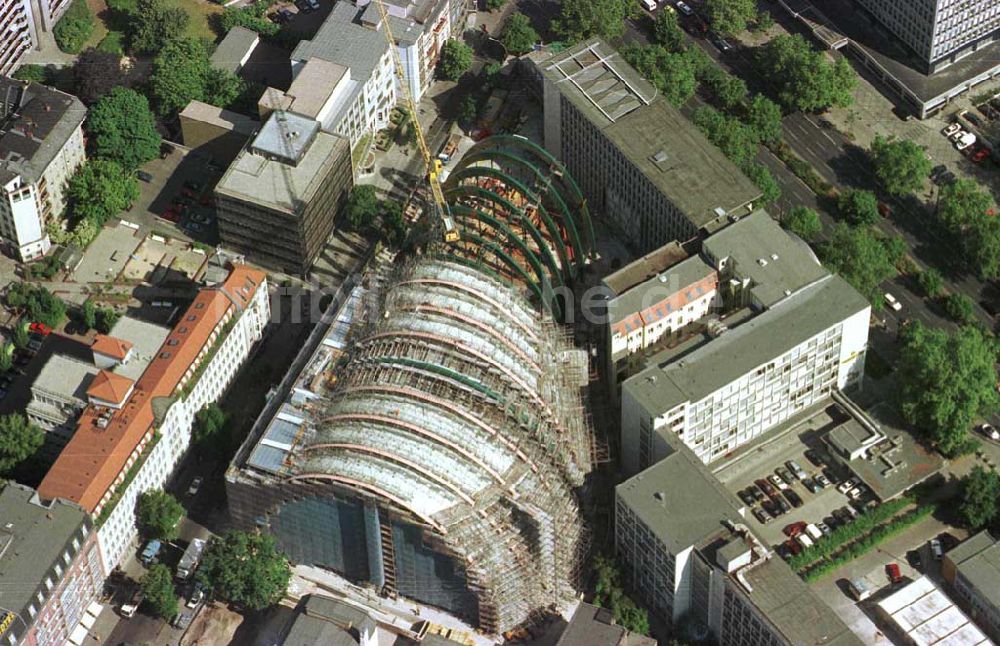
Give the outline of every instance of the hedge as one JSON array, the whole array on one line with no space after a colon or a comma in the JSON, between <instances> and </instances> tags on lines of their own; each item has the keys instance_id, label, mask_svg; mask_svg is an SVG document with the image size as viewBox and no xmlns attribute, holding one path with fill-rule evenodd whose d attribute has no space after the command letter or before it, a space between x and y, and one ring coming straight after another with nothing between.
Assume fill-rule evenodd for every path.
<instances>
[{"instance_id":1,"label":"hedge","mask_svg":"<svg viewBox=\"0 0 1000 646\"><path fill-rule=\"evenodd\" d=\"M801 180L816 194L822 196L832 196L834 192L833 186L824 180L809 163L799 158L785 143L769 146L770 150Z\"/></svg>"},{"instance_id":2,"label":"hedge","mask_svg":"<svg viewBox=\"0 0 1000 646\"><path fill-rule=\"evenodd\" d=\"M95 24L94 16L84 0L74 0L68 9L55 26L54 31L54 36L59 49L66 53L75 54L81 51L94 30Z\"/></svg>"}]
</instances>

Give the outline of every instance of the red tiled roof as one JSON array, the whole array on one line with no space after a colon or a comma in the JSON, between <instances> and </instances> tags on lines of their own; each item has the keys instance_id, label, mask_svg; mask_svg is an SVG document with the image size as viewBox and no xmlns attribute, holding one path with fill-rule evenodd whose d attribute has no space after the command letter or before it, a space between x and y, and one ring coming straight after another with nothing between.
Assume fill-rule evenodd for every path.
<instances>
[{"instance_id":1,"label":"red tiled roof","mask_svg":"<svg viewBox=\"0 0 1000 646\"><path fill-rule=\"evenodd\" d=\"M87 395L106 402L110 402L117 405L122 403L128 395L135 382L127 377L102 369L93 379L87 390Z\"/></svg>"},{"instance_id":2,"label":"red tiled roof","mask_svg":"<svg viewBox=\"0 0 1000 646\"><path fill-rule=\"evenodd\" d=\"M125 358L133 346L130 342L102 334L97 334L91 347L93 351L108 356L121 360Z\"/></svg>"},{"instance_id":3,"label":"red tiled roof","mask_svg":"<svg viewBox=\"0 0 1000 646\"><path fill-rule=\"evenodd\" d=\"M617 322L612 328L613 334L626 336L632 332L666 317L679 310L711 291L718 290L718 276L715 271L710 271L706 276L691 284L682 287L674 293L645 309Z\"/></svg>"},{"instance_id":4,"label":"red tiled roof","mask_svg":"<svg viewBox=\"0 0 1000 646\"><path fill-rule=\"evenodd\" d=\"M236 266L221 288L202 289L174 328L135 385L132 394L121 410L116 411L103 429L99 424L100 411L89 405L79 420L77 430L46 475L38 488L39 495L46 499L61 498L76 502L92 514L124 470L130 456L152 437L154 417L152 402L154 398L171 396L191 374L201 353L214 342L212 335L236 305L242 310L266 277L262 272L243 266ZM249 294L243 294L242 287L253 285Z\"/></svg>"}]
</instances>

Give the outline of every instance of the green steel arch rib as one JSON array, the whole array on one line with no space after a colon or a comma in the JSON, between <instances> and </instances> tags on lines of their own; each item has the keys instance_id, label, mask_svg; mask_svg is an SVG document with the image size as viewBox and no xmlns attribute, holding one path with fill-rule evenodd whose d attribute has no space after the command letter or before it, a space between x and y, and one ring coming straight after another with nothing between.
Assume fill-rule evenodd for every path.
<instances>
[{"instance_id":1,"label":"green steel arch rib","mask_svg":"<svg viewBox=\"0 0 1000 646\"><path fill-rule=\"evenodd\" d=\"M530 219L523 215L523 211L504 198L489 190L475 184L461 184L444 191L446 197L478 197L499 204L510 212L517 213L520 220L517 224L522 225L536 242L541 253L544 257L545 264L550 267L551 273L558 281L561 286L565 284L562 270L551 253L549 246L545 241L541 233ZM486 216L479 208L475 210Z\"/></svg>"},{"instance_id":2,"label":"green steel arch rib","mask_svg":"<svg viewBox=\"0 0 1000 646\"><path fill-rule=\"evenodd\" d=\"M524 137L519 135L498 134L482 140L476 144L468 151L466 156L480 149L484 149L497 144L504 144L525 150L536 155L549 164L558 168L582 211L586 225L585 229L590 243L590 250L596 249L596 243L592 220L587 201L575 179L568 171L563 164L544 148Z\"/></svg>"},{"instance_id":3,"label":"green steel arch rib","mask_svg":"<svg viewBox=\"0 0 1000 646\"><path fill-rule=\"evenodd\" d=\"M499 169L483 167L467 167L456 171L449 177L449 181L468 178L473 179L484 176L491 177L517 189L537 204L537 211L549 232L557 248L562 265L569 272L572 265L569 261L565 245L559 230L540 201L535 193L522 183L505 172Z\"/></svg>"}]
</instances>

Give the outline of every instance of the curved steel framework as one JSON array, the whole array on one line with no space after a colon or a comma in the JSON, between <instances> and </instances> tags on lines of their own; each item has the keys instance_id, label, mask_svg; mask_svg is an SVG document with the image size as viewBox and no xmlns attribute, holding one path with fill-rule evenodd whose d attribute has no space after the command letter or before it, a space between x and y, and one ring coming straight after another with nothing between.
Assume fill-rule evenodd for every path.
<instances>
[{"instance_id":1,"label":"curved steel framework","mask_svg":"<svg viewBox=\"0 0 1000 646\"><path fill-rule=\"evenodd\" d=\"M580 189L561 163L542 148L525 138L514 135L498 135L480 141L461 158L445 183L444 193L460 231L461 241L449 247L449 253L489 268L491 272L513 283L526 285L540 304L558 318L561 314L559 301L552 297L554 288L564 287L577 278L594 249L594 233L588 207Z\"/></svg>"},{"instance_id":2,"label":"curved steel framework","mask_svg":"<svg viewBox=\"0 0 1000 646\"><path fill-rule=\"evenodd\" d=\"M378 312L353 345L350 360L339 375L337 392L323 415L318 417L295 456L290 483L323 483L431 532L466 574L468 589L476 596L480 627L491 632L507 631L554 602L573 599L587 535L580 513L578 494L591 468L591 433L578 390L587 373L585 354L573 350L559 328L509 285L459 260L424 257L405 267L379 299ZM383 565L387 572L396 566L387 557Z\"/></svg>"}]
</instances>

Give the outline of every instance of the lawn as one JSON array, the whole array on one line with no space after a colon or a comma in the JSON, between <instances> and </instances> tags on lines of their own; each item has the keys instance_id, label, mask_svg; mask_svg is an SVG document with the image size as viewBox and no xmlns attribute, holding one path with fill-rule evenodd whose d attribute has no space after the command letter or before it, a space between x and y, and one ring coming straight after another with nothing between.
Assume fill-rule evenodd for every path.
<instances>
[{"instance_id":1,"label":"lawn","mask_svg":"<svg viewBox=\"0 0 1000 646\"><path fill-rule=\"evenodd\" d=\"M217 38L217 34L211 27L210 16L222 13L224 6L205 0L161 0L166 7L180 8L191 17L185 35L197 39L206 39L210 42L214 42ZM88 5L98 18L94 31L85 47L95 47L107 35L109 28L106 22L109 18L106 0L87 0ZM111 3L117 7L134 6L134 1L123 0Z\"/></svg>"}]
</instances>

